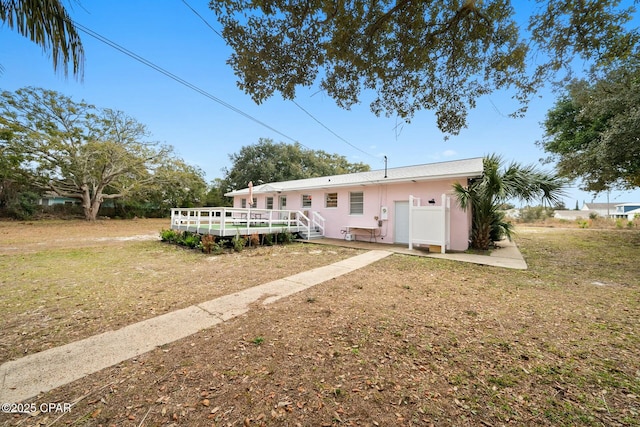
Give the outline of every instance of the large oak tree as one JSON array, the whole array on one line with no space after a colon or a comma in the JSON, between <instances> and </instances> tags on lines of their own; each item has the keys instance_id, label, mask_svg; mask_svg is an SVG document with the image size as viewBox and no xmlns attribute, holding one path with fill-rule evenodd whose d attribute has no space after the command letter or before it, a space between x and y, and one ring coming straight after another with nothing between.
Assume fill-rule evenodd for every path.
<instances>
[{"instance_id":1,"label":"large oak tree","mask_svg":"<svg viewBox=\"0 0 640 427\"><path fill-rule=\"evenodd\" d=\"M230 169L224 169L226 191L242 188L246 188L250 180L255 185L263 183L275 182L366 171L370 170L369 165L360 162L354 163L349 162L345 157L337 154L330 154L322 150L313 150L307 149L298 144L275 143L269 139L260 139L258 143L251 145L243 146L238 153L229 154L232 165Z\"/></svg>"},{"instance_id":2,"label":"large oak tree","mask_svg":"<svg viewBox=\"0 0 640 427\"><path fill-rule=\"evenodd\" d=\"M317 85L345 109L361 101L363 90L372 90L377 94L370 107L377 114L396 115L409 121L418 109L434 110L439 128L444 132L455 134L465 127L468 110L475 107L477 98L494 91L508 89L523 107L513 114L523 113L528 101L542 83L562 68L569 70L576 56L591 64L600 65L637 53L638 31L625 28L636 10L615 0L544 0L512 2L508 0L330 0L296 1L211 0L210 5L223 27L223 36L233 50L229 62L239 79L239 86L259 103L278 92L286 99L294 99L297 87ZM530 10L528 21L520 22L515 18L515 7Z\"/></svg>"},{"instance_id":3,"label":"large oak tree","mask_svg":"<svg viewBox=\"0 0 640 427\"><path fill-rule=\"evenodd\" d=\"M566 92L548 113L544 123L545 131L545 139L539 143L550 156L548 160L557 162L557 169L560 174L572 179L580 179L584 190L597 193L611 189L631 189L640 187L640 61L630 61L604 74L598 81L576 80L568 85Z\"/></svg>"},{"instance_id":4,"label":"large oak tree","mask_svg":"<svg viewBox=\"0 0 640 427\"><path fill-rule=\"evenodd\" d=\"M20 153L24 160L20 167L30 169L35 185L64 197L80 199L86 219L95 220L102 202L107 199L115 199L137 191L143 185L154 182L156 168L166 163L165 157L171 150L145 141L147 134L146 127L122 112L109 109L100 109L83 101L77 102L54 91L24 87L14 93L5 91L0 95L0 133L13 152Z\"/></svg>"}]
</instances>

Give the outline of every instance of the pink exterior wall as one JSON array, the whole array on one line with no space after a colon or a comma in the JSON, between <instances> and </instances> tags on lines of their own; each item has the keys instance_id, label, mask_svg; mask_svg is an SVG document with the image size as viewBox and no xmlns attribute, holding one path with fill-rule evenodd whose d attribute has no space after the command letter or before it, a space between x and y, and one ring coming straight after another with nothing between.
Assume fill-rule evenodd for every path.
<instances>
[{"instance_id":1,"label":"pink exterior wall","mask_svg":"<svg viewBox=\"0 0 640 427\"><path fill-rule=\"evenodd\" d=\"M325 236L331 238L343 238L341 231L346 226L378 226L374 216L380 217L381 207L386 205L389 213L388 220L384 221L378 232L377 241L383 243L394 243L395 213L395 201L408 201L410 195L421 198L421 204L426 206L428 200L435 199L435 206L441 206L441 194L451 194L453 184L457 180L417 182L346 187L342 187L335 189L329 189L262 194L253 194L257 201L256 209L266 209L266 197L274 197L274 209L279 209L279 196L287 196L287 210L316 211L326 219ZM451 197L451 215L450 250L461 251L468 249L468 243L470 228L470 215L459 208L454 197ZM360 215L349 215L349 192L364 192L364 213ZM325 193L338 193L338 208L325 208ZM302 207L302 194L309 194L312 198L312 208ZM235 196L234 201L234 207L241 208L241 198L249 199L245 196Z\"/></svg>"}]
</instances>

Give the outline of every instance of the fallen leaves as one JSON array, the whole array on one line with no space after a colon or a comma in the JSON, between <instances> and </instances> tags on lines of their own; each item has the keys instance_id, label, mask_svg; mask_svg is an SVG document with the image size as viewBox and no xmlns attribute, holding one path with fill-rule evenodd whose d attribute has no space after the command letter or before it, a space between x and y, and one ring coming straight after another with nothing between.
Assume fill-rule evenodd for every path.
<instances>
[{"instance_id":1,"label":"fallen leaves","mask_svg":"<svg viewBox=\"0 0 640 427\"><path fill-rule=\"evenodd\" d=\"M68 401L116 378L118 383L79 405L75 414L90 418L86 424L166 425L265 426L276 425L341 427L345 426L474 425L573 425L584 423L609 425L640 424L638 405L640 369L637 362L640 313L640 290L636 287L579 287L580 271L571 271L571 281L562 281L548 263L571 269L561 263L569 249L545 243L543 253L531 243L527 248L533 271L518 272L407 257L392 257L352 274L331 281L270 306L268 310L257 310L137 358L41 397L53 401ZM403 284L410 284L412 299L399 298L405 294ZM210 286L216 286L215 273L194 272L207 275ZM640 250L626 245L629 256L640 256ZM250 344L255 337L265 338L261 346ZM24 426L44 420L39 416L24 422ZM548 274L553 280L541 280Z\"/></svg>"}]
</instances>

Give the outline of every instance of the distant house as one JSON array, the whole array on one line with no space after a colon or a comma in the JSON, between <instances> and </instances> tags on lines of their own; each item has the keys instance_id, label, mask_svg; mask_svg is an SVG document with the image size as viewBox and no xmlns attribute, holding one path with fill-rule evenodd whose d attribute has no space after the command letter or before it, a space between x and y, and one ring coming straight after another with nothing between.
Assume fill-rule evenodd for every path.
<instances>
[{"instance_id":1,"label":"distant house","mask_svg":"<svg viewBox=\"0 0 640 427\"><path fill-rule=\"evenodd\" d=\"M470 212L464 212L446 197L452 193L452 185L457 182L467 185L468 181L483 176L483 158L468 159L348 174L279 182L267 183L230 192L224 195L234 199L233 208L238 209L251 208L261 210L287 210L299 212L306 218L321 217L323 221L323 236L331 238L362 238L383 243L424 244L430 242L428 234L446 235L447 249L458 251L467 250L471 227Z\"/></svg>"},{"instance_id":2,"label":"distant house","mask_svg":"<svg viewBox=\"0 0 640 427\"><path fill-rule=\"evenodd\" d=\"M58 205L75 206L80 206L80 200L78 199L71 198L59 196L60 195L50 191L43 194L38 201L38 205L45 206L54 206Z\"/></svg>"},{"instance_id":3,"label":"distant house","mask_svg":"<svg viewBox=\"0 0 640 427\"><path fill-rule=\"evenodd\" d=\"M56 193L51 191L46 191L38 200L38 205L45 207L64 206L81 206L81 201L80 199L65 197L61 196ZM102 207L114 207L114 199L107 199L102 203Z\"/></svg>"},{"instance_id":4,"label":"distant house","mask_svg":"<svg viewBox=\"0 0 640 427\"><path fill-rule=\"evenodd\" d=\"M585 217L589 217L591 213L605 218L610 217L614 214L616 208L616 203L584 203L580 210L587 213Z\"/></svg>"},{"instance_id":5,"label":"distant house","mask_svg":"<svg viewBox=\"0 0 640 427\"><path fill-rule=\"evenodd\" d=\"M615 211L611 214L615 218L626 219L630 221L634 220L635 216L638 215L640 216L640 203L624 203L615 205Z\"/></svg>"},{"instance_id":6,"label":"distant house","mask_svg":"<svg viewBox=\"0 0 640 427\"><path fill-rule=\"evenodd\" d=\"M573 221L579 219L589 219L591 213L599 215L597 211L587 210L554 210L554 218L558 219L567 220Z\"/></svg>"}]
</instances>

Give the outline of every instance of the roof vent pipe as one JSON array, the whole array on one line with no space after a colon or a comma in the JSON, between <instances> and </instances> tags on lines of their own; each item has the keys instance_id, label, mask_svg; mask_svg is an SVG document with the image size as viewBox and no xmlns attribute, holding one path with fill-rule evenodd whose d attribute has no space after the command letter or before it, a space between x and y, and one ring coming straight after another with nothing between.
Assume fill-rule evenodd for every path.
<instances>
[{"instance_id":1,"label":"roof vent pipe","mask_svg":"<svg viewBox=\"0 0 640 427\"><path fill-rule=\"evenodd\" d=\"M385 154L384 158L385 168L385 173L384 178L387 178L387 157Z\"/></svg>"}]
</instances>

